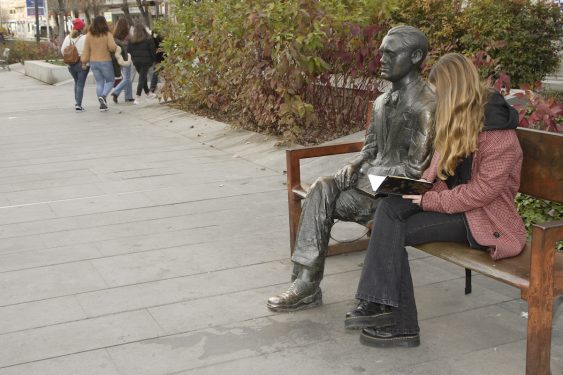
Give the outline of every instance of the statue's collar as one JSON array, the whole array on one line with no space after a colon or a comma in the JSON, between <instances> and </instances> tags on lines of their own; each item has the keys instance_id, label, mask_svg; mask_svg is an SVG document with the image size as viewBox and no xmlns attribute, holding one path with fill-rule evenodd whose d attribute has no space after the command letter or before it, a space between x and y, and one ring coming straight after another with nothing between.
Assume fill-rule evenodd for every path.
<instances>
[{"instance_id":1,"label":"statue's collar","mask_svg":"<svg viewBox=\"0 0 563 375\"><path fill-rule=\"evenodd\" d=\"M401 98L407 90L409 90L411 86L413 86L422 81L418 75L417 77L406 83L399 88L388 92L384 100L385 104L395 106L399 102Z\"/></svg>"}]
</instances>

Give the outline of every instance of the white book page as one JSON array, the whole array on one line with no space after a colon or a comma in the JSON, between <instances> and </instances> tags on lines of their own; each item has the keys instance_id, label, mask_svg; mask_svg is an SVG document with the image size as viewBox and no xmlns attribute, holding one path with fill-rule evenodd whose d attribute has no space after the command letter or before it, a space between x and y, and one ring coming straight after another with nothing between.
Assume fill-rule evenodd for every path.
<instances>
[{"instance_id":1,"label":"white book page","mask_svg":"<svg viewBox=\"0 0 563 375\"><path fill-rule=\"evenodd\" d=\"M371 173L368 177L371 185L374 192L378 191L377 190L383 182L385 180L386 176L371 175Z\"/></svg>"}]
</instances>

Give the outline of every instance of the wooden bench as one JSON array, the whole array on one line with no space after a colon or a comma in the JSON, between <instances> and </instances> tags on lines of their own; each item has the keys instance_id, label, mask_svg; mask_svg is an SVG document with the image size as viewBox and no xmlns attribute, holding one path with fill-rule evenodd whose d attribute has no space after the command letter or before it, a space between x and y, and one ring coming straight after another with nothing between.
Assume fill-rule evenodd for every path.
<instances>
[{"instance_id":1,"label":"wooden bench","mask_svg":"<svg viewBox=\"0 0 563 375\"><path fill-rule=\"evenodd\" d=\"M519 256L498 261L493 261L487 252L479 251L457 243L430 243L418 246L418 249L456 264L466 269L466 294L471 292L471 270L520 289L522 298L528 302L528 321L526 367L526 375L550 375L551 338L554 298L563 294L563 253L556 253L556 242L563 239L563 220L540 224L534 224L531 240ZM522 128L518 128L517 132L524 155L519 192L532 196L556 202L563 203L563 134L549 133ZM300 176L300 160L323 156L359 152L364 142L351 143L286 150L290 236L290 244L293 251L301 210L301 200L305 198L309 186L302 182ZM330 245L327 256L366 249L368 240L364 238L355 242Z\"/></svg>"}]
</instances>

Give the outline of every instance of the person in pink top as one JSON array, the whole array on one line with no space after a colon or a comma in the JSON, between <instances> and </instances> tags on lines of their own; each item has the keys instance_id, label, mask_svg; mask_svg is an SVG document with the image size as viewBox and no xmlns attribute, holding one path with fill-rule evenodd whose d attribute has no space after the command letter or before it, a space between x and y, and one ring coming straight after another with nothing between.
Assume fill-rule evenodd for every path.
<instances>
[{"instance_id":1,"label":"person in pink top","mask_svg":"<svg viewBox=\"0 0 563 375\"><path fill-rule=\"evenodd\" d=\"M442 56L432 69L428 80L436 95L434 154L429 167L424 172L422 178L433 183L432 189L423 195L389 196L381 201L374 216L374 225L356 295L359 305L346 314L345 325L347 329L361 329L360 343L377 347L403 346L410 347L420 345L420 336L412 280L405 246L438 241L465 243L471 247L487 251L494 260L518 255L523 249L526 239L524 224L516 209L514 199L519 187L522 158L522 152L515 130L518 123L518 114L499 93L489 90L481 81L477 70L471 61L462 55L453 53Z\"/></svg>"}]
</instances>

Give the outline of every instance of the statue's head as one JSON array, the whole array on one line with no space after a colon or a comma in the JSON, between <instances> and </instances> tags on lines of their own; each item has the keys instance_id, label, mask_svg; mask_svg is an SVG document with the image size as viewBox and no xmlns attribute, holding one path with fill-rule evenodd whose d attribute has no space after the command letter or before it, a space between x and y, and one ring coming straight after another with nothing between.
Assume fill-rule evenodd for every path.
<instances>
[{"instance_id":1,"label":"statue's head","mask_svg":"<svg viewBox=\"0 0 563 375\"><path fill-rule=\"evenodd\" d=\"M417 28L412 26L402 25L390 29L380 45L381 61L381 77L395 83L412 71L418 72L428 52L429 44L425 35Z\"/></svg>"}]
</instances>

